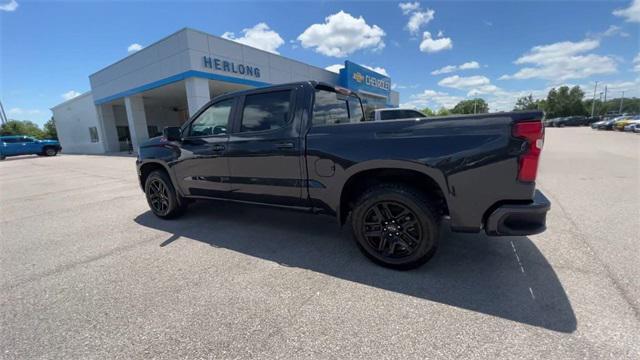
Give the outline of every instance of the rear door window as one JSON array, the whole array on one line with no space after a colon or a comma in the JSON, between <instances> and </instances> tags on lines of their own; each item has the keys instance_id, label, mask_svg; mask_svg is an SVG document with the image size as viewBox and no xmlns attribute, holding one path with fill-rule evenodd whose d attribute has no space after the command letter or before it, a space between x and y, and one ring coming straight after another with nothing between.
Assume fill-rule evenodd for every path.
<instances>
[{"instance_id":1,"label":"rear door window","mask_svg":"<svg viewBox=\"0 0 640 360\"><path fill-rule=\"evenodd\" d=\"M289 121L291 104L291 90L277 91L259 94L248 95L245 97L242 115L240 132L244 132L267 131L285 127Z\"/></svg>"}]
</instances>

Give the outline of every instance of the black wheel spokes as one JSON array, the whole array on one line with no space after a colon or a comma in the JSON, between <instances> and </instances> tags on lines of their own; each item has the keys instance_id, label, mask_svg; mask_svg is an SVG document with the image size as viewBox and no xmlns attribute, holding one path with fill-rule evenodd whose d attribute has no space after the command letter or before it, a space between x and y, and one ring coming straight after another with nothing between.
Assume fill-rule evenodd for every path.
<instances>
[{"instance_id":1,"label":"black wheel spokes","mask_svg":"<svg viewBox=\"0 0 640 360\"><path fill-rule=\"evenodd\" d=\"M150 183L149 194L149 198L152 206L155 211L161 214L166 213L169 207L169 199L168 190L164 183L158 180L154 180Z\"/></svg>"},{"instance_id":2,"label":"black wheel spokes","mask_svg":"<svg viewBox=\"0 0 640 360\"><path fill-rule=\"evenodd\" d=\"M422 240L422 232L414 212L404 205L396 202L378 202L370 207L365 214L363 235L369 244L379 253L387 257L392 257L396 258L408 256L413 253Z\"/></svg>"}]
</instances>

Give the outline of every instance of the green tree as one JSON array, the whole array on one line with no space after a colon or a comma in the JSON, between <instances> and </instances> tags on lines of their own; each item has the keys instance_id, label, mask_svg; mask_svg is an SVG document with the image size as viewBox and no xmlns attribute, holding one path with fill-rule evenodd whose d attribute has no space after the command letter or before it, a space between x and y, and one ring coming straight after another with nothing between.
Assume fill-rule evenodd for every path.
<instances>
[{"instance_id":1,"label":"green tree","mask_svg":"<svg viewBox=\"0 0 640 360\"><path fill-rule=\"evenodd\" d=\"M534 100L533 96L530 94L531 95L521 97L517 99L515 106L513 110L515 111L524 110L543 110L543 100Z\"/></svg>"},{"instance_id":2,"label":"green tree","mask_svg":"<svg viewBox=\"0 0 640 360\"><path fill-rule=\"evenodd\" d=\"M452 110L451 108L451 113L458 114L473 114L488 113L489 109L488 105L484 99L478 98L474 98L476 99L463 100L456 104Z\"/></svg>"},{"instance_id":3,"label":"green tree","mask_svg":"<svg viewBox=\"0 0 640 360\"><path fill-rule=\"evenodd\" d=\"M546 106L547 117L551 118L580 115L587 115L588 113L583 103L584 93L578 85L571 88L567 86L562 86L558 89L552 88L547 95Z\"/></svg>"},{"instance_id":4,"label":"green tree","mask_svg":"<svg viewBox=\"0 0 640 360\"><path fill-rule=\"evenodd\" d=\"M437 111L437 115L440 116L444 116L451 115L451 111L445 108L446 107L442 107Z\"/></svg>"},{"instance_id":5,"label":"green tree","mask_svg":"<svg viewBox=\"0 0 640 360\"><path fill-rule=\"evenodd\" d=\"M48 139L58 139L57 134L57 130L55 125L55 121L53 117L51 117L43 126L44 137Z\"/></svg>"},{"instance_id":6,"label":"green tree","mask_svg":"<svg viewBox=\"0 0 640 360\"><path fill-rule=\"evenodd\" d=\"M9 120L0 127L0 135L23 135L32 136L38 138L43 138L44 134L37 124L27 120L22 121L18 120Z\"/></svg>"},{"instance_id":7,"label":"green tree","mask_svg":"<svg viewBox=\"0 0 640 360\"><path fill-rule=\"evenodd\" d=\"M423 109L419 111L421 112L427 116L433 116L435 115L434 111L429 108L430 107L426 107Z\"/></svg>"},{"instance_id":8,"label":"green tree","mask_svg":"<svg viewBox=\"0 0 640 360\"><path fill-rule=\"evenodd\" d=\"M618 98L610 99L605 102L599 99L595 99L594 115L603 115L608 112L636 114L636 113L640 113L640 98L631 97L633 98L623 98L625 99ZM584 108L587 110L588 114L591 114L593 99L588 99L584 101ZM622 107L620 106L622 102Z\"/></svg>"}]
</instances>

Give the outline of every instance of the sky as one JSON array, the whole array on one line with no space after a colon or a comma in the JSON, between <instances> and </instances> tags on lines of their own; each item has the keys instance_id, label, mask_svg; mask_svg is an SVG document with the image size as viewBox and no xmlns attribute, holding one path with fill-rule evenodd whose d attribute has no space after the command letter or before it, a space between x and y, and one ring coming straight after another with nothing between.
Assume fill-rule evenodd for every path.
<instances>
[{"instance_id":1,"label":"sky","mask_svg":"<svg viewBox=\"0 0 640 360\"><path fill-rule=\"evenodd\" d=\"M0 97L8 118L34 121L40 125L51 117L51 107L89 90L89 75L150 44L184 27L189 27L257 47L336 72L346 59L367 66L391 77L394 89L400 93L400 106L437 109L451 106L466 98L481 97L487 100L491 111L511 110L518 96L531 94L537 98L545 97L550 88L565 85L581 85L589 98L593 96L594 84L598 82L598 94L607 85L608 97L640 96L640 0L602 1L432 1L411 2L385 1L234 1L230 2L196 1L118 1L46 1L0 0Z\"/></svg>"}]
</instances>

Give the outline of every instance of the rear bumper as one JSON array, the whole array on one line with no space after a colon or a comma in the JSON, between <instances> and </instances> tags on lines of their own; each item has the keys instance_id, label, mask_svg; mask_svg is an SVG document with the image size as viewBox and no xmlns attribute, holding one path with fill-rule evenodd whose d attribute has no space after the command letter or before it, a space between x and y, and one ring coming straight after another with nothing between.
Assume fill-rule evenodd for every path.
<instances>
[{"instance_id":1,"label":"rear bumper","mask_svg":"<svg viewBox=\"0 0 640 360\"><path fill-rule=\"evenodd\" d=\"M527 204L511 204L503 205L494 210L488 217L486 221L485 231L488 235L495 236L517 236L538 234L546 230L546 215L550 208L550 202L540 191L536 190L533 201Z\"/></svg>"}]
</instances>

